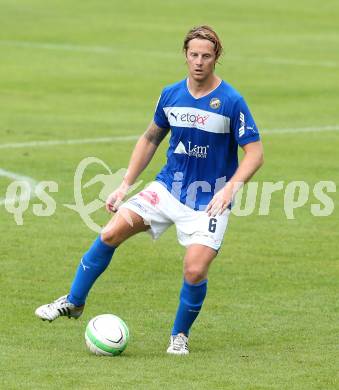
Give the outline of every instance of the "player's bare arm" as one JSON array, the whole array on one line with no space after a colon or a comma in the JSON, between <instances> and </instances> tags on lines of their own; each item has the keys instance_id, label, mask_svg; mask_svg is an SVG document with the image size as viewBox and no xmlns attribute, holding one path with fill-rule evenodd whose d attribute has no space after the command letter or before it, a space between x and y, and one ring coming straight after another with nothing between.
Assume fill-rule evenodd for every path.
<instances>
[{"instance_id":1,"label":"player's bare arm","mask_svg":"<svg viewBox=\"0 0 339 390\"><path fill-rule=\"evenodd\" d=\"M245 153L243 158L240 163L238 168L233 176L221 190L216 193L208 205L206 210L209 216L221 215L226 209L232 201L235 195L244 183L248 182L255 173L263 164L263 147L261 141L258 141L247 144L242 147Z\"/></svg>"},{"instance_id":2,"label":"player's bare arm","mask_svg":"<svg viewBox=\"0 0 339 390\"><path fill-rule=\"evenodd\" d=\"M106 208L108 212L116 212L127 193L130 186L134 184L137 178L149 163L154 155L156 150L163 139L165 138L169 131L169 129L163 129L156 125L156 122L152 121L143 135L139 139L132 153L127 172L120 186L107 197L106 204Z\"/></svg>"},{"instance_id":3,"label":"player's bare arm","mask_svg":"<svg viewBox=\"0 0 339 390\"><path fill-rule=\"evenodd\" d=\"M152 121L147 129L143 135L144 138L157 147L159 146L159 145L169 132L169 129L163 129L156 125L154 121Z\"/></svg>"}]
</instances>

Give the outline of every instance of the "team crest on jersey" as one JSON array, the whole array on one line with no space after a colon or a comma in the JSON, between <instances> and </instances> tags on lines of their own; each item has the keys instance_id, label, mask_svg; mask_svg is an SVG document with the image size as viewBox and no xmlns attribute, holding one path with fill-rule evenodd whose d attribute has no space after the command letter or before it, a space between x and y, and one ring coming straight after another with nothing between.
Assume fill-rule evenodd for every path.
<instances>
[{"instance_id":1,"label":"team crest on jersey","mask_svg":"<svg viewBox=\"0 0 339 390\"><path fill-rule=\"evenodd\" d=\"M210 102L210 107L213 109L218 109L220 107L221 103L221 101L217 98L212 98Z\"/></svg>"}]
</instances>

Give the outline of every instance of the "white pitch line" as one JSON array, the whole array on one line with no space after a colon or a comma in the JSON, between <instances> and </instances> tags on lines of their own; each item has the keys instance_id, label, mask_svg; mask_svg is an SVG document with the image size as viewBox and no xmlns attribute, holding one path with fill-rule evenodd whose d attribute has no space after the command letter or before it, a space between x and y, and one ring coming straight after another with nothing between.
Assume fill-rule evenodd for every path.
<instances>
[{"instance_id":1,"label":"white pitch line","mask_svg":"<svg viewBox=\"0 0 339 390\"><path fill-rule=\"evenodd\" d=\"M31 42L23 41L0 40L0 46L6 46L19 47L37 49L53 50L57 50L75 52L91 53L102 54L120 54L125 51L129 51L127 53L151 55L163 57L176 57L179 53L167 51L168 52L161 51L147 50L149 51L128 48L128 50L121 48L117 48L106 46L92 46L80 45L65 43L57 44L53 43Z\"/></svg>"},{"instance_id":2,"label":"white pitch line","mask_svg":"<svg viewBox=\"0 0 339 390\"><path fill-rule=\"evenodd\" d=\"M15 196L15 197L4 199L6 198L0 198L0 206L5 204L6 202L6 205L12 205L17 201L24 201L29 200L35 197L35 193L34 193L36 185L38 184L37 181L30 177L21 175L17 173L8 171L0 168L0 177L5 177L13 180L18 181L24 182L27 186L28 187L24 188L20 196Z\"/></svg>"},{"instance_id":3,"label":"white pitch line","mask_svg":"<svg viewBox=\"0 0 339 390\"><path fill-rule=\"evenodd\" d=\"M16 148L37 147L53 146L62 145L66 145L87 144L96 143L117 142L121 142L132 141L136 140L141 136L135 135L128 136L115 136L109 137L91 138L60 140L33 141L18 143L14 143L0 144L0 149L12 149Z\"/></svg>"},{"instance_id":4,"label":"white pitch line","mask_svg":"<svg viewBox=\"0 0 339 390\"><path fill-rule=\"evenodd\" d=\"M124 142L133 141L137 140L140 136L140 135L119 136L92 138L60 140L33 141L18 143L14 143L0 144L0 149L15 149L20 148L39 147L43 147L63 145L89 144L113 142ZM339 131L339 125L328 125L330 126L316 127L290 128L264 129L259 132L262 134L269 135L289 133L295 133L318 132L335 131Z\"/></svg>"},{"instance_id":5,"label":"white pitch line","mask_svg":"<svg viewBox=\"0 0 339 390\"><path fill-rule=\"evenodd\" d=\"M5 46L11 46L27 48L40 49L54 50L71 51L85 52L94 53L112 53L114 54L119 52L119 50L110 47L100 46L87 46L63 43L58 44L52 43L33 42L23 41L4 40L0 40L0 45Z\"/></svg>"},{"instance_id":6,"label":"white pitch line","mask_svg":"<svg viewBox=\"0 0 339 390\"><path fill-rule=\"evenodd\" d=\"M312 127L292 128L283 128L271 129L267 129L260 131L260 133L265 134L270 134L270 135L274 134L295 133L300 133L317 132L338 131L339 131L339 125L328 125L330 126L316 127Z\"/></svg>"},{"instance_id":7,"label":"white pitch line","mask_svg":"<svg viewBox=\"0 0 339 390\"><path fill-rule=\"evenodd\" d=\"M285 65L300 66L304 66L308 67L311 66L316 66L328 68L335 68L339 67L339 63L332 61L314 61L299 59L285 58L263 57L254 57L248 56L246 58L246 62L264 63L268 64L277 65ZM226 60L231 60L244 61L244 57L238 56L232 56Z\"/></svg>"},{"instance_id":8,"label":"white pitch line","mask_svg":"<svg viewBox=\"0 0 339 390\"><path fill-rule=\"evenodd\" d=\"M123 48L117 48L106 46L93 46L79 45L67 43L50 43L9 40L0 40L0 45L5 46L19 47L36 49L55 50L90 53L105 54L117 54L127 50ZM242 56L233 55L226 58L229 61L235 61L237 62L246 60L246 62L265 63L273 65L302 66L313 66L329 68L339 68L339 63L334 61L314 61L301 59L285 58L264 57ZM177 57L179 53L167 51L160 51L128 49L128 53L151 55L161 57Z\"/></svg>"}]
</instances>

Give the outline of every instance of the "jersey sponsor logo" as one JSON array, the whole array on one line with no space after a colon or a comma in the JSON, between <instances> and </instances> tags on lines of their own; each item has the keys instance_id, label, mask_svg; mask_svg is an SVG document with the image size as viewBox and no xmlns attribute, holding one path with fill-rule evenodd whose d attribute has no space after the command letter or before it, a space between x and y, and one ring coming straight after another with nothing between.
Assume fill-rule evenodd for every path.
<instances>
[{"instance_id":1,"label":"jersey sponsor logo","mask_svg":"<svg viewBox=\"0 0 339 390\"><path fill-rule=\"evenodd\" d=\"M188 128L194 128L208 132L215 133L230 133L230 118L223 115L212 112L199 109L192 107L164 107L163 109L170 125L170 126Z\"/></svg>"},{"instance_id":2,"label":"jersey sponsor logo","mask_svg":"<svg viewBox=\"0 0 339 390\"><path fill-rule=\"evenodd\" d=\"M203 146L196 145L192 145L192 141L188 141L188 147L186 148L184 144L180 141L174 151L175 154L185 154L191 157L202 158L207 158L209 145Z\"/></svg>"},{"instance_id":3,"label":"jersey sponsor logo","mask_svg":"<svg viewBox=\"0 0 339 390\"><path fill-rule=\"evenodd\" d=\"M206 115L202 116L198 113L198 114L191 113L189 112L180 114L180 113L169 112L170 116L174 117L177 122L178 120L178 116L180 122L191 124L193 128L196 124L205 125L210 115Z\"/></svg>"},{"instance_id":4,"label":"jersey sponsor logo","mask_svg":"<svg viewBox=\"0 0 339 390\"><path fill-rule=\"evenodd\" d=\"M210 102L210 107L213 109L218 109L220 107L221 103L221 101L217 98L212 98Z\"/></svg>"},{"instance_id":5,"label":"jersey sponsor logo","mask_svg":"<svg viewBox=\"0 0 339 390\"><path fill-rule=\"evenodd\" d=\"M240 118L239 116L241 126L240 127L238 133L239 131L239 137L242 137L245 133L245 116L241 111L240 113Z\"/></svg>"}]
</instances>

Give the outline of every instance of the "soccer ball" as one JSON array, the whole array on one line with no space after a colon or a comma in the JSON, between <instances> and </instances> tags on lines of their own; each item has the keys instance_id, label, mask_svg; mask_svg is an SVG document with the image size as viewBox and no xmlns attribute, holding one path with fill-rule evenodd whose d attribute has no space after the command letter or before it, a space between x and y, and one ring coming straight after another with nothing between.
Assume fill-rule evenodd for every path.
<instances>
[{"instance_id":1,"label":"soccer ball","mask_svg":"<svg viewBox=\"0 0 339 390\"><path fill-rule=\"evenodd\" d=\"M89 350L94 354L98 355L113 356L121 354L125 349L129 340L129 331L127 326L123 320L112 314L103 314L95 317L90 320L86 328L85 335L86 344Z\"/></svg>"}]
</instances>

